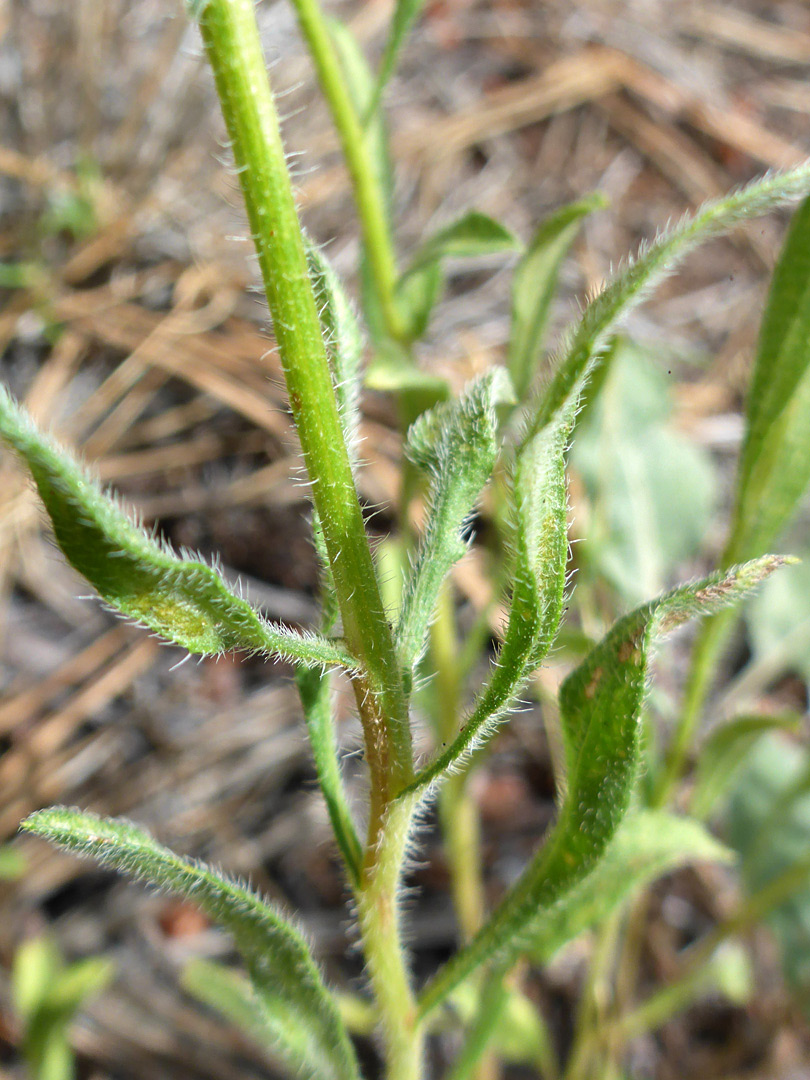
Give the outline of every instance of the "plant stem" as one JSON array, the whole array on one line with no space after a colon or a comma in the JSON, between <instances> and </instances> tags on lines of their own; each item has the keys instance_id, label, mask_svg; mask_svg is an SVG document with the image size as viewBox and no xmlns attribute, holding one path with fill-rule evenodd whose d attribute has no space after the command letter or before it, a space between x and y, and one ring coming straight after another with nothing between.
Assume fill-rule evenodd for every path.
<instances>
[{"instance_id":1,"label":"plant stem","mask_svg":"<svg viewBox=\"0 0 810 1080\"><path fill-rule=\"evenodd\" d=\"M379 824L377 844L368 846L359 889L356 895L359 923L363 947L382 1027L388 1080L420 1080L423 1036L418 1024L416 1001L411 987L401 940L398 900L399 881L414 800L405 798L391 804Z\"/></svg>"},{"instance_id":2,"label":"plant stem","mask_svg":"<svg viewBox=\"0 0 810 1080\"><path fill-rule=\"evenodd\" d=\"M350 175L366 252L388 332L393 339L401 342L405 336L404 323L396 302L395 292L398 276L384 193L381 189L361 118L352 100L318 0L293 0L301 28L317 71L322 90L330 109Z\"/></svg>"},{"instance_id":3,"label":"plant stem","mask_svg":"<svg viewBox=\"0 0 810 1080\"><path fill-rule=\"evenodd\" d=\"M439 812L450 870L454 904L462 942L468 942L483 925L485 906L482 883L480 822L477 807L468 787L469 772L464 769L448 777L439 794ZM439 594L436 616L431 629L431 657L435 680L437 733L443 744L452 740L458 732L460 707L459 666L458 660L459 644L456 631L452 584L446 580Z\"/></svg>"},{"instance_id":4,"label":"plant stem","mask_svg":"<svg viewBox=\"0 0 810 1080\"><path fill-rule=\"evenodd\" d=\"M386 620L338 412L280 134L278 120L261 49L252 0L206 0L191 7L199 12L200 28L215 80L236 164L274 326L292 408L333 573L346 642L364 669L353 684L364 729L373 801L377 817L394 793L408 782L413 772L407 707L390 628Z\"/></svg>"}]
</instances>

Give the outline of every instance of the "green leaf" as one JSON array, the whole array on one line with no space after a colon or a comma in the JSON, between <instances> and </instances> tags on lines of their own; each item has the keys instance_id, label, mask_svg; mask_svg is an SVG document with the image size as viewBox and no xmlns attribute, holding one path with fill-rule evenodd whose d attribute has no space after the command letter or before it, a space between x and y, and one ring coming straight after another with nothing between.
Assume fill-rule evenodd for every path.
<instances>
[{"instance_id":1,"label":"green leaf","mask_svg":"<svg viewBox=\"0 0 810 1080\"><path fill-rule=\"evenodd\" d=\"M427 263L400 278L396 292L397 305L406 323L407 340L416 341L425 334L431 314L441 292L444 281L440 260L438 259Z\"/></svg>"},{"instance_id":2,"label":"green leaf","mask_svg":"<svg viewBox=\"0 0 810 1080\"><path fill-rule=\"evenodd\" d=\"M73 1015L86 1000L100 993L111 981L115 972L115 966L111 961L101 957L91 957L71 964L61 972L50 988L46 1002L47 1008L68 1017Z\"/></svg>"},{"instance_id":3,"label":"green leaf","mask_svg":"<svg viewBox=\"0 0 810 1080\"><path fill-rule=\"evenodd\" d=\"M101 818L71 809L55 808L34 813L22 823L21 829L46 838L78 856L89 858L191 900L211 918L232 933L266 1013L266 1027L276 1034L280 1052L285 1051L292 1016L301 1032L300 1044L296 1042L297 1058L288 1060L290 1065L322 1080L356 1080L357 1070L355 1056L331 994L327 990L303 936L254 893L204 865L180 857L157 843L146 833L125 820Z\"/></svg>"},{"instance_id":4,"label":"green leaf","mask_svg":"<svg viewBox=\"0 0 810 1080\"><path fill-rule=\"evenodd\" d=\"M787 672L793 672L810 682L810 560L806 559L800 563L786 568L784 572L768 582L747 607L746 618L750 643L753 655L751 665L767 668L769 682Z\"/></svg>"},{"instance_id":5,"label":"green leaf","mask_svg":"<svg viewBox=\"0 0 810 1080\"><path fill-rule=\"evenodd\" d=\"M569 332L568 343L557 366L554 377L541 398L528 432L529 437L551 421L579 379L590 374L617 326L684 257L698 245L729 230L744 221L802 197L810 190L810 163L789 172L773 174L721 199L707 203L693 217L689 217L642 250L637 258L617 273L612 280L588 306L578 324Z\"/></svg>"},{"instance_id":6,"label":"green leaf","mask_svg":"<svg viewBox=\"0 0 810 1080\"><path fill-rule=\"evenodd\" d=\"M530 943L529 950L539 964L547 964L558 951L584 931L598 925L620 905L645 886L663 875L689 863L700 861L730 862L734 854L716 839L698 821L664 811L642 810L627 815L595 870L545 914Z\"/></svg>"},{"instance_id":7,"label":"green leaf","mask_svg":"<svg viewBox=\"0 0 810 1080\"><path fill-rule=\"evenodd\" d=\"M556 826L548 839L476 937L447 962L425 989L419 1003L422 1016L436 1006L448 993L482 963L512 964L522 953L552 908L579 886L598 865L628 811L638 778L640 755L640 716L647 683L649 655L654 640L695 616L708 614L740 599L785 560L772 555L675 590L623 617L563 684L560 693L560 709L567 764L567 789Z\"/></svg>"},{"instance_id":8,"label":"green leaf","mask_svg":"<svg viewBox=\"0 0 810 1080\"><path fill-rule=\"evenodd\" d=\"M180 557L133 523L114 499L104 493L70 455L37 429L25 413L0 386L0 436L16 450L31 471L52 523L58 545L72 566L89 581L105 602L127 617L140 622L158 634L196 654L215 655L235 649L274 654L305 665L355 667L354 659L337 643L313 634L302 634L264 620L244 599L233 594L215 568L189 557Z\"/></svg>"},{"instance_id":9,"label":"green leaf","mask_svg":"<svg viewBox=\"0 0 810 1080\"><path fill-rule=\"evenodd\" d=\"M799 714L784 714L775 716L749 715L736 717L724 723L711 733L701 746L697 755L697 765L690 805L691 814L700 819L708 817L718 800L730 787L752 749L762 736L769 732L785 731L796 727L802 721ZM774 581L783 575L778 575L770 581Z\"/></svg>"},{"instance_id":10,"label":"green leaf","mask_svg":"<svg viewBox=\"0 0 810 1080\"><path fill-rule=\"evenodd\" d=\"M777 904L769 904L766 920L777 941L787 981L797 995L806 1015L810 1015L810 942L807 929L810 924L810 781L810 761L806 748L781 734L767 734L756 743L737 782L728 807L728 842L742 855L741 874L751 904L756 907L759 897L766 897L780 882L787 881L789 888L781 891Z\"/></svg>"},{"instance_id":11,"label":"green leaf","mask_svg":"<svg viewBox=\"0 0 810 1080\"><path fill-rule=\"evenodd\" d=\"M545 657L556 635L562 612L568 549L565 453L577 409L576 391L556 422L536 435L520 452L515 463L511 503L512 591L509 615L502 645L489 678L455 740L432 762L422 770L405 793L426 792L476 751L481 750L497 729L497 723L515 703L523 686Z\"/></svg>"},{"instance_id":12,"label":"green leaf","mask_svg":"<svg viewBox=\"0 0 810 1080\"><path fill-rule=\"evenodd\" d=\"M16 950L13 963L11 984L13 1001L16 1012L27 1023L43 1005L51 988L63 969L63 962L58 948L50 937L41 936L23 941Z\"/></svg>"},{"instance_id":13,"label":"green leaf","mask_svg":"<svg viewBox=\"0 0 810 1080\"><path fill-rule=\"evenodd\" d=\"M581 561L607 578L628 604L634 606L663 590L677 568L700 550L708 530L714 503L714 472L711 457L670 425L671 401L667 376L655 366L652 356L627 341L620 341L614 351L604 385L585 417L579 418L569 462L582 479L588 501L588 532L579 552Z\"/></svg>"},{"instance_id":14,"label":"green leaf","mask_svg":"<svg viewBox=\"0 0 810 1080\"><path fill-rule=\"evenodd\" d=\"M399 53L426 0L398 0L392 18L389 34L381 61L373 94L366 113L366 123L368 123L378 109L385 88L395 69Z\"/></svg>"},{"instance_id":15,"label":"green leaf","mask_svg":"<svg viewBox=\"0 0 810 1080\"><path fill-rule=\"evenodd\" d=\"M471 211L449 225L442 228L426 241L417 253L404 277L409 276L428 264L447 258L469 258L520 250L522 244L510 231L490 217L477 211Z\"/></svg>"},{"instance_id":16,"label":"green leaf","mask_svg":"<svg viewBox=\"0 0 810 1080\"><path fill-rule=\"evenodd\" d=\"M356 463L360 418L360 396L362 384L361 368L364 348L363 334L353 306L340 279L322 251L310 244L307 253L314 294L319 314L345 439L352 461Z\"/></svg>"},{"instance_id":17,"label":"green leaf","mask_svg":"<svg viewBox=\"0 0 810 1080\"><path fill-rule=\"evenodd\" d=\"M796 211L771 282L747 404L746 432L740 463L734 527L727 557L729 561L765 552L792 516L810 480L810 200L806 200Z\"/></svg>"},{"instance_id":18,"label":"green leaf","mask_svg":"<svg viewBox=\"0 0 810 1080\"><path fill-rule=\"evenodd\" d=\"M442 377L423 371L408 361L397 347L391 347L378 352L367 369L365 383L368 389L400 395L407 393L418 393L423 395L425 400L430 402L429 407L448 398L450 391L449 383Z\"/></svg>"},{"instance_id":19,"label":"green leaf","mask_svg":"<svg viewBox=\"0 0 810 1080\"><path fill-rule=\"evenodd\" d=\"M512 290L511 326L508 355L508 366L519 402L523 400L534 376L536 364L544 344L552 301L556 292L560 269L586 215L607 205L605 197L598 193L563 207L543 222L515 269Z\"/></svg>"},{"instance_id":20,"label":"green leaf","mask_svg":"<svg viewBox=\"0 0 810 1080\"><path fill-rule=\"evenodd\" d=\"M10 844L0 845L0 881L15 881L25 875L27 868L27 860L23 854Z\"/></svg>"},{"instance_id":21,"label":"green leaf","mask_svg":"<svg viewBox=\"0 0 810 1080\"><path fill-rule=\"evenodd\" d=\"M409 431L405 450L410 461L430 476L431 480L425 530L405 587L396 639L401 660L406 670L412 669L421 656L442 583L453 565L465 554L468 545L461 535L462 529L472 512L481 490L491 475L498 450L497 406L511 398L511 388L505 369L495 368L474 381L460 398L437 406L421 415Z\"/></svg>"}]
</instances>

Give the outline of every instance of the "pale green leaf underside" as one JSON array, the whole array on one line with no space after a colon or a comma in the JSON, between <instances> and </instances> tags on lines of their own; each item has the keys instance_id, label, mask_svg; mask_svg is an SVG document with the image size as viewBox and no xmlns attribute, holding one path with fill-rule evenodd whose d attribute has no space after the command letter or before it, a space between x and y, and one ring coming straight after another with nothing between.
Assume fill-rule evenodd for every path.
<instances>
[{"instance_id":1,"label":"pale green leaf underside","mask_svg":"<svg viewBox=\"0 0 810 1080\"><path fill-rule=\"evenodd\" d=\"M308 947L300 933L254 893L204 865L181 858L155 842L147 833L122 819L101 819L94 815L66 808L55 808L32 814L20 828L45 838L78 856L94 859L128 875L187 898L233 935L265 1010L268 1030L275 1024L283 1031L294 1015L301 1032L296 1034L297 1067L318 1080L357 1080L357 1067L354 1053L332 997L325 986ZM278 1020L273 1019L274 1001L280 1011Z\"/></svg>"},{"instance_id":2,"label":"pale green leaf underside","mask_svg":"<svg viewBox=\"0 0 810 1080\"><path fill-rule=\"evenodd\" d=\"M792 515L810 480L810 199L796 211L771 282L747 404L746 434L740 461L735 524L727 558L734 560L760 554L772 543Z\"/></svg>"},{"instance_id":3,"label":"pale green leaf underside","mask_svg":"<svg viewBox=\"0 0 810 1080\"><path fill-rule=\"evenodd\" d=\"M810 162L789 172L772 174L730 195L704 205L693 217L689 217L641 251L636 259L618 273L588 306L578 324L572 329L554 376L542 397L532 421L531 434L550 422L578 379L592 369L620 321L641 303L655 285L698 245L748 219L800 198L810 190Z\"/></svg>"},{"instance_id":4,"label":"pale green leaf underside","mask_svg":"<svg viewBox=\"0 0 810 1080\"><path fill-rule=\"evenodd\" d=\"M542 223L515 269L512 290L511 327L508 354L508 365L518 400L522 401L535 373L535 366L544 342L551 306L556 290L561 265L578 232L584 216L606 205L606 199L598 193L561 208Z\"/></svg>"},{"instance_id":5,"label":"pale green leaf underside","mask_svg":"<svg viewBox=\"0 0 810 1080\"><path fill-rule=\"evenodd\" d=\"M144 624L153 631L196 654L213 655L236 649L276 655L312 666L355 667L354 660L339 644L313 634L301 634L267 622L245 600L231 592L215 568L193 558L180 558L137 526L67 453L36 428L25 413L0 386L0 436L14 448L28 466L50 518L57 543L72 566L88 580L105 602L127 617Z\"/></svg>"},{"instance_id":6,"label":"pale green leaf underside","mask_svg":"<svg viewBox=\"0 0 810 1080\"><path fill-rule=\"evenodd\" d=\"M659 810L641 810L626 817L594 871L555 905L545 912L528 946L529 951L538 962L545 964L564 946L584 931L597 925L619 905L647 884L685 864L698 861L729 862L733 857L732 852L715 838L698 821Z\"/></svg>"},{"instance_id":7,"label":"pale green leaf underside","mask_svg":"<svg viewBox=\"0 0 810 1080\"><path fill-rule=\"evenodd\" d=\"M646 685L649 654L653 640L698 615L707 615L740 599L785 560L770 556L675 590L622 618L564 683L559 696L567 762L568 787L557 822L549 838L477 936L439 971L422 995L420 1009L424 1016L479 965L491 961L506 965L515 961L525 950L549 910L580 885L596 867L627 813L638 774L640 751L640 716Z\"/></svg>"},{"instance_id":8,"label":"pale green leaf underside","mask_svg":"<svg viewBox=\"0 0 810 1080\"><path fill-rule=\"evenodd\" d=\"M522 688L548 652L557 633L562 612L568 549L565 455L576 412L578 393L578 387L554 423L538 433L518 454L513 476L511 546L514 553L510 610L503 641L489 679L457 737L434 761L421 771L406 793L425 791L457 767L473 753L483 747L496 731L497 723L515 703Z\"/></svg>"},{"instance_id":9,"label":"pale green leaf underside","mask_svg":"<svg viewBox=\"0 0 810 1080\"><path fill-rule=\"evenodd\" d=\"M453 565L468 550L461 531L493 469L498 450L497 406L511 398L511 387L505 369L496 368L473 382L460 398L438 405L420 416L409 432L405 451L412 462L429 475L431 481L425 530L404 590L397 639L401 660L406 669L412 668L421 654L442 583Z\"/></svg>"}]
</instances>

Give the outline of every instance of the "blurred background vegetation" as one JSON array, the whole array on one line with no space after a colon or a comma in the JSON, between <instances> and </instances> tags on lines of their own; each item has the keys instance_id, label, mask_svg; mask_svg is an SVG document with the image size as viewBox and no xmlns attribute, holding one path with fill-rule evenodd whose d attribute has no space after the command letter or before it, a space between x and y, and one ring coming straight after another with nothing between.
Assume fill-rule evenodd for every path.
<instances>
[{"instance_id":1,"label":"blurred background vegetation","mask_svg":"<svg viewBox=\"0 0 810 1080\"><path fill-rule=\"evenodd\" d=\"M179 0L6 0L0 17L0 378L172 542L221 556L227 574L239 575L272 617L305 627L313 621L316 575L297 450L244 225L209 76ZM87 588L53 552L27 481L6 454L0 460L0 835L0 1062L3 1075L62 1077L75 1052L78 1076L240 1080L269 1075L262 1053L177 990L178 976L191 959L228 958L230 945L193 907L136 889L109 874L13 836L24 814L57 801L139 820L178 850L217 862L297 910L330 976L356 987L361 974L343 925L343 888L287 670L239 657L175 668L180 657L81 597ZM497 217L526 240L545 213L598 188L611 204L586 220L552 321L559 330L617 260L686 209L764 171L801 162L810 150L810 9L798 0L571 0L430 0L386 98L395 161L398 234L403 249L471 207ZM776 574L750 605L710 709L694 802L740 856L739 869L700 865L664 877L640 917L634 982L646 989L674 979L683 948L707 934L725 934L742 944L711 985L695 986L686 1013L632 1042L628 1077L782 1078L810 1076L810 883L800 876L766 915L746 903L810 849L810 769L806 717L810 656L810 571L807 563ZM773 217L708 247L627 324L598 401L584 413L571 461L574 586L566 629L570 649L599 635L615 616L677 581L711 568L723 544L745 392L767 280L785 225ZM258 7L306 226L356 288L357 230L347 177L290 8L281 0ZM542 706L571 665L565 647L537 675L536 704L512 722L473 784L483 820L486 890L496 900L536 845L554 812L551 754L541 722ZM510 261L501 255L449 267L448 288L419 359L456 386L503 357L508 327ZM455 945L446 862L437 839L411 877L410 924L417 976L430 971ZM384 393L366 395L362 492L380 534L393 525L399 421ZM590 940L582 936L525 984L561 1051L568 1045ZM688 632L660 655L648 731L651 744L675 714L688 658ZM391 0L328 3L376 60L383 45ZM472 624L491 598L483 543L454 573L462 617ZM342 737L351 784L364 784L347 696ZM809 557L807 507L781 547ZM743 738L723 741L722 721L749 714ZM437 1042L435 1067L455 1049ZM749 915L729 928L731 911Z\"/></svg>"}]
</instances>

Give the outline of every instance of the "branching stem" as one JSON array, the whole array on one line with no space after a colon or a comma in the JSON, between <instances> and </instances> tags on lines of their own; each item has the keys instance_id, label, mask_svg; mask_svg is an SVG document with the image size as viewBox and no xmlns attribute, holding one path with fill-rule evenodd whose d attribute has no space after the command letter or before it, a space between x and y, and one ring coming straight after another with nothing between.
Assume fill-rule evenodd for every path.
<instances>
[{"instance_id":1,"label":"branching stem","mask_svg":"<svg viewBox=\"0 0 810 1080\"><path fill-rule=\"evenodd\" d=\"M336 403L329 366L308 271L305 250L251 0L207 0L199 14L201 33L214 75L245 201L285 374L291 406L312 486L312 497L320 519L332 568L347 646L361 663L365 675L353 682L364 728L373 799L379 811L413 773L406 702L390 629L386 621Z\"/></svg>"}]
</instances>

